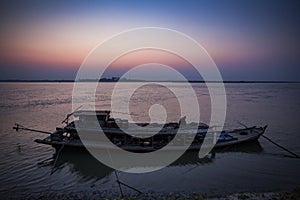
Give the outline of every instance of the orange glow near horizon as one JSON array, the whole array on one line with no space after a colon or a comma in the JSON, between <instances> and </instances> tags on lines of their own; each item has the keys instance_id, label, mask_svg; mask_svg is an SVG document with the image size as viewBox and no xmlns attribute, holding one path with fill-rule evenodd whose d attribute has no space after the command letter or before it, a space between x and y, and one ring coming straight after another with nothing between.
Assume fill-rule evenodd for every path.
<instances>
[{"instance_id":1,"label":"orange glow near horizon","mask_svg":"<svg viewBox=\"0 0 300 200\"><path fill-rule=\"evenodd\" d=\"M153 49L142 49L144 50L139 50L131 52L120 57L115 60L110 66L113 69L119 69L117 68L127 69L127 70L133 67L147 63L156 63L163 64L168 66L181 67L190 66L191 64L179 56L175 54L166 51Z\"/></svg>"},{"instance_id":2,"label":"orange glow near horizon","mask_svg":"<svg viewBox=\"0 0 300 200\"><path fill-rule=\"evenodd\" d=\"M64 24L64 22L53 23L52 20L45 24L31 24L27 26L23 24L15 28L11 35L8 31L4 36L2 45L5 50L0 55L2 62L13 63L20 65L25 64L43 68L51 67L52 68L70 68L77 69L89 53L94 48L107 38L121 31L116 31L111 27L109 32L98 28L92 27L92 24L79 25L77 24ZM246 47L233 42L233 37L226 40L220 37L217 41L207 33L201 33L199 43L204 43L204 47L216 63L219 62L237 62L253 58L252 47ZM142 51L131 54L117 60L111 67L120 67L133 66L150 61L156 60L156 62L168 65L187 66L188 64L180 58L165 52L153 51ZM245 53L245 49L250 50ZM6 40L5 38L11 38Z\"/></svg>"},{"instance_id":3,"label":"orange glow near horizon","mask_svg":"<svg viewBox=\"0 0 300 200\"><path fill-rule=\"evenodd\" d=\"M13 63L20 65L25 64L43 68L51 67L52 68L71 68L76 69L79 67L91 50L104 40L105 36L99 37L95 35L91 37L86 37L87 32L78 32L74 35L71 34L72 30L67 29L61 31L67 34L55 34L46 30L35 33L33 33L29 29L27 33L20 35L17 32L13 41L9 40L5 41L2 45L5 50L1 53L0 57L2 62ZM209 54L216 63L232 63L243 62L250 59L266 56L265 52L261 52L261 55L250 46L243 46L240 44L230 43L230 41L210 41L208 36L206 39L204 46ZM122 56L114 62L111 66L115 68L134 66L145 63L154 62L176 66L188 66L189 64L181 58L173 54L155 50L143 50Z\"/></svg>"},{"instance_id":4,"label":"orange glow near horizon","mask_svg":"<svg viewBox=\"0 0 300 200\"><path fill-rule=\"evenodd\" d=\"M0 57L2 63L12 64L21 68L48 69L62 69L77 70L84 60L95 47L113 35L129 29L116 28L118 24L113 25L108 22L102 24L101 28L94 26L95 22L84 23L80 24L76 21L55 21L53 18L43 22L18 24L15 26L7 26L2 36L2 50ZM271 53L262 49L258 49L251 43L239 43L240 38L234 35L230 35L219 37L215 34L216 30L212 29L208 29L204 31L195 33L196 39L207 51L218 67L235 68L243 68L245 63L254 60L263 60L272 57ZM124 56L122 56L112 63L111 68L115 70L122 70L145 63L155 62L175 67L183 68L191 65L188 62L176 55L162 51L152 50L145 50L143 51L133 52Z\"/></svg>"}]
</instances>

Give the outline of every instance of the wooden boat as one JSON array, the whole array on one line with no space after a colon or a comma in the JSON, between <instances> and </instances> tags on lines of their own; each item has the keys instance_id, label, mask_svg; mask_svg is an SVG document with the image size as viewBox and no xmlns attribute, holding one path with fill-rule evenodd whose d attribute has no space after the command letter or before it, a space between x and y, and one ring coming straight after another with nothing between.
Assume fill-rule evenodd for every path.
<instances>
[{"instance_id":1,"label":"wooden boat","mask_svg":"<svg viewBox=\"0 0 300 200\"><path fill-rule=\"evenodd\" d=\"M145 127L149 125L145 123L132 124L126 120L110 118L110 111L96 111L98 127L88 123L91 117L95 117L95 111L77 111L68 115L64 121L67 125L62 128L56 128L56 131L52 133L25 128L17 124L14 129L18 130L20 129L40 132L49 134L49 136L43 139L36 139L35 142L42 144L50 145L57 149L64 148L87 148L108 149L112 149L116 146L127 151L136 152L150 152L155 151L164 147L171 142L172 144L167 150L179 150L186 149L185 143L190 140L188 151L198 150L205 147L204 139L207 137L215 137L216 135L205 123L199 123L198 126L197 133L193 134L189 134L190 132L184 118L177 123L168 123L163 125L159 124L149 124L153 126L147 129L148 138L144 133L135 132L134 136L126 134L123 130L130 130L134 132L134 128L137 124L140 127ZM215 142L214 149L255 141L265 132L267 126L261 127L253 126L221 132ZM81 133L93 135L94 134L104 134L115 145L107 144L107 141L87 142L83 145L76 128L80 128ZM185 127L180 130L184 132L181 138L174 139L180 126ZM153 135L154 130L161 125L163 127L158 133ZM69 123L68 120L71 115L73 115L75 119ZM85 124L84 128L82 128L81 124ZM99 131L99 124L101 127L101 131Z\"/></svg>"}]
</instances>

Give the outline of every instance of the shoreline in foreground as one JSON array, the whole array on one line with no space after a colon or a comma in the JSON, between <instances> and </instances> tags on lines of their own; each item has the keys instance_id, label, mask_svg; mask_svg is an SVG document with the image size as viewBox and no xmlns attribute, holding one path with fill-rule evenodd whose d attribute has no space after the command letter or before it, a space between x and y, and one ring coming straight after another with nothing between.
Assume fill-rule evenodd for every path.
<instances>
[{"instance_id":1,"label":"shoreline in foreground","mask_svg":"<svg viewBox=\"0 0 300 200\"><path fill-rule=\"evenodd\" d=\"M293 189L289 190L272 191L260 192L241 192L229 194L208 194L194 193L188 194L172 192L168 193L158 194L149 192L138 195L126 195L122 197L117 193L104 192L96 191L91 194L87 194L83 191L78 191L78 193L62 194L50 194L44 193L36 196L34 195L22 196L22 199L50 199L48 200L58 199L62 200L67 199L95 199L118 200L131 200L148 199L155 200L153 199L170 200L230 200L258 200L262 199L267 200L291 200L300 199L300 187L298 186ZM6 196L7 199L19 199L12 197Z\"/></svg>"}]
</instances>

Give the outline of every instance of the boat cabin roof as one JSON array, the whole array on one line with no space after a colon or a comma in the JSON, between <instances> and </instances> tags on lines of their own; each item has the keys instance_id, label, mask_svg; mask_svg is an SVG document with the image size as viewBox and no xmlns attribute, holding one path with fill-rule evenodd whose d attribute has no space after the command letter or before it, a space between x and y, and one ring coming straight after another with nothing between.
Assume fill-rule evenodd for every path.
<instances>
[{"instance_id":1,"label":"boat cabin roof","mask_svg":"<svg viewBox=\"0 0 300 200\"><path fill-rule=\"evenodd\" d=\"M84 116L95 116L95 112L96 114L96 116L108 116L110 113L110 111L106 110L98 110L94 111L90 110L82 110L74 112L74 116L76 117L79 116L77 117Z\"/></svg>"}]
</instances>

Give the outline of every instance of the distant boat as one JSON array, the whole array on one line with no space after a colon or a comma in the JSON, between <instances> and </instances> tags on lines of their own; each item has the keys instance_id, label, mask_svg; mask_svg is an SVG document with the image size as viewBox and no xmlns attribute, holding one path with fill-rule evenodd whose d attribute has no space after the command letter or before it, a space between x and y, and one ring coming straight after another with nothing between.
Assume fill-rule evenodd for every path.
<instances>
[{"instance_id":1,"label":"distant boat","mask_svg":"<svg viewBox=\"0 0 300 200\"><path fill-rule=\"evenodd\" d=\"M43 139L37 139L34 141L41 144L52 145L55 149L66 148L93 148L106 149L118 147L130 152L151 152L162 148L171 143L172 145L168 146L168 150L181 150L186 148L185 143L191 144L190 145L187 150L189 151L198 150L201 148L205 148L204 139L207 137L216 137L216 135L205 123L199 123L196 128L197 133L193 132L189 129L190 125L194 125L197 123L191 124L186 124L185 119L181 119L179 122L163 124L157 124L137 123L137 124L130 123L126 120L110 118L110 111L102 110L98 111L77 111L67 115L67 118L63 122L67 124L62 128L57 128L53 133L29 129L17 124L14 129L18 130L20 129L45 133L51 135ZM222 131L217 138L211 138L216 140L215 141L214 149L224 147L255 141L265 132L267 126L261 127L252 126L248 128L236 129L228 131ZM80 130L80 134L83 133L88 135L105 134L106 136L114 145L108 145L106 141L99 141L83 144L78 133L78 127ZM146 133L141 133L136 130L136 125L140 127L148 127ZM90 119L95 116L96 114L98 126L92 123ZM73 115L75 120L69 123L68 120L71 115ZM177 138L176 135L179 130L183 133L181 137ZM129 133L134 133L134 136L125 133L123 130L128 130ZM158 127L162 127L159 132L155 134ZM99 131L99 124L101 127L102 131ZM146 137L148 133L150 137Z\"/></svg>"}]
</instances>

